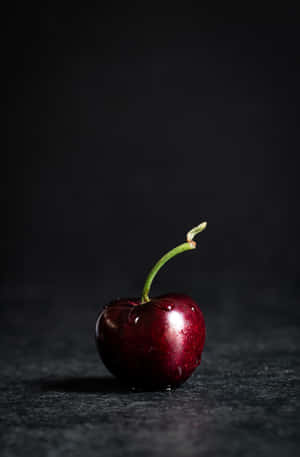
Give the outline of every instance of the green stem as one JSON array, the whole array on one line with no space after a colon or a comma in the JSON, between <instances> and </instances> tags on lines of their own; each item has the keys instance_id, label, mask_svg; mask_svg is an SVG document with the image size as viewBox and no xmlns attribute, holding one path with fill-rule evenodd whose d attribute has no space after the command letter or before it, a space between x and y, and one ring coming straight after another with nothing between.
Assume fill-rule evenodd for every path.
<instances>
[{"instance_id":1,"label":"green stem","mask_svg":"<svg viewBox=\"0 0 300 457\"><path fill-rule=\"evenodd\" d=\"M207 224L205 221L189 231L186 236L187 241L184 243L179 245L168 252L162 257L158 261L152 268L149 273L146 279L143 290L142 295L141 302L142 304L150 301L149 294L150 289L153 281L158 272L166 262L178 254L179 254L188 250L196 249L196 243L192 240L197 234L201 232L206 228Z\"/></svg>"}]
</instances>

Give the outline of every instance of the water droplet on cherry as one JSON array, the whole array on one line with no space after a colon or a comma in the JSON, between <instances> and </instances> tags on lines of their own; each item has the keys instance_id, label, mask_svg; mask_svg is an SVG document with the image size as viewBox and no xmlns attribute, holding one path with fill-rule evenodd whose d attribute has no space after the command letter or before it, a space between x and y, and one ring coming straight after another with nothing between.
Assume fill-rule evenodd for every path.
<instances>
[{"instance_id":1,"label":"water droplet on cherry","mask_svg":"<svg viewBox=\"0 0 300 457\"><path fill-rule=\"evenodd\" d=\"M174 304L169 302L165 302L161 300L159 303L155 303L155 306L165 311L172 311L174 308Z\"/></svg>"},{"instance_id":2,"label":"water droplet on cherry","mask_svg":"<svg viewBox=\"0 0 300 457\"><path fill-rule=\"evenodd\" d=\"M138 320L139 320L139 316L137 316L136 311L137 310L133 309L129 312L128 316L127 320L128 320L129 325L133 325L137 324Z\"/></svg>"}]
</instances>

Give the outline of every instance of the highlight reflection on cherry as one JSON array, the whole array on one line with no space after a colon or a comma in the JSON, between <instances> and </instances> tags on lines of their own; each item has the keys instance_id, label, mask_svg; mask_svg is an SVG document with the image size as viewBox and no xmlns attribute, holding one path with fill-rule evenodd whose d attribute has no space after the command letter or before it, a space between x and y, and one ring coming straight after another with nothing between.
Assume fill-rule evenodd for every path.
<instances>
[{"instance_id":1,"label":"highlight reflection on cherry","mask_svg":"<svg viewBox=\"0 0 300 457\"><path fill-rule=\"evenodd\" d=\"M194 236L205 229L207 223L203 223L188 232L187 241L165 254L152 268L146 280L141 299L121 299L113 301L99 314L96 324L96 342L99 353L105 365L117 378L133 387L159 388L176 387L186 380L200 363L205 339L205 325L203 315L195 301L187 295L173 293L150 299L148 294L153 280L159 270L169 259L182 252L195 248Z\"/></svg>"}]
</instances>

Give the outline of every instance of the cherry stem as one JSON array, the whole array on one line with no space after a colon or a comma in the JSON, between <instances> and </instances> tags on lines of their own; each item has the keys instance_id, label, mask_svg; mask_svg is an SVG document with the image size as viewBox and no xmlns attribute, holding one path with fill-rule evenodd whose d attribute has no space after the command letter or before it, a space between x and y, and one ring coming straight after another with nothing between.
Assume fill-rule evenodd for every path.
<instances>
[{"instance_id":1,"label":"cherry stem","mask_svg":"<svg viewBox=\"0 0 300 457\"><path fill-rule=\"evenodd\" d=\"M142 293L141 304L145 303L150 301L149 294L150 289L153 281L158 272L166 262L178 254L179 254L188 250L196 249L196 242L192 240L197 234L201 232L206 228L207 224L205 221L189 231L186 236L186 242L177 246L168 252L162 257L158 261L152 268L149 273L146 279Z\"/></svg>"}]
</instances>

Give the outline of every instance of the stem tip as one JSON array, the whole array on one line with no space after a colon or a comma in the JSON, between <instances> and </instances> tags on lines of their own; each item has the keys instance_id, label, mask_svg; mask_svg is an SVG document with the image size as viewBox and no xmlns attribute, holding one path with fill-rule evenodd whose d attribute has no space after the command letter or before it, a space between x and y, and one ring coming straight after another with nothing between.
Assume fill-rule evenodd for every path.
<instances>
[{"instance_id":1,"label":"stem tip","mask_svg":"<svg viewBox=\"0 0 300 457\"><path fill-rule=\"evenodd\" d=\"M193 228L187 233L186 238L188 243L193 243L193 238L198 234L204 230L207 226L207 222L202 222L197 226Z\"/></svg>"}]
</instances>

